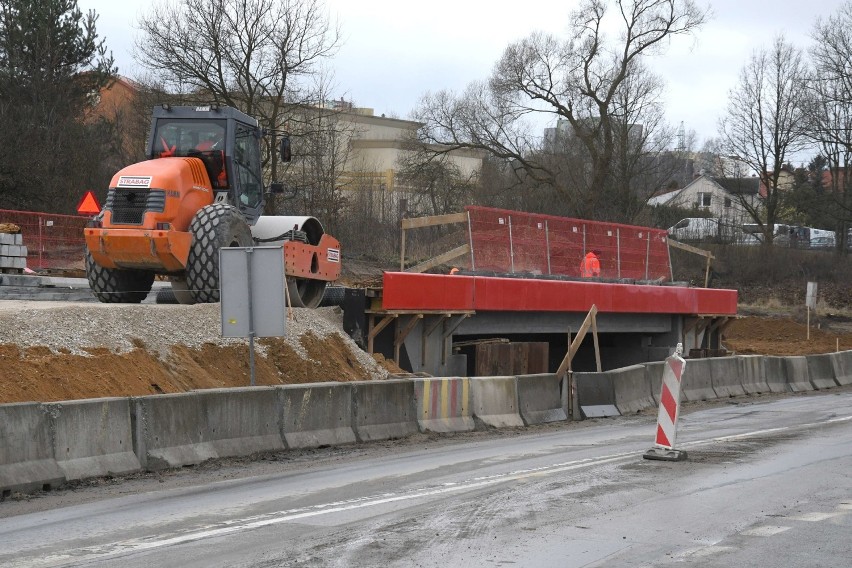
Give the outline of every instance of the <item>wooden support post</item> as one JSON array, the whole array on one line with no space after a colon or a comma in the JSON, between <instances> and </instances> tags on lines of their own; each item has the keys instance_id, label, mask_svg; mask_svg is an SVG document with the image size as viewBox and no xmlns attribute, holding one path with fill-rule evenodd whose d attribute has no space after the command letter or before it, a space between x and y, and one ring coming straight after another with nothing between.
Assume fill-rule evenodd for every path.
<instances>
[{"instance_id":1,"label":"wooden support post","mask_svg":"<svg viewBox=\"0 0 852 568\"><path fill-rule=\"evenodd\" d=\"M709 286L709 274L711 266L711 261L716 258L711 252L667 238L667 243L669 247L673 247L695 254L703 256L706 258L706 262L704 286L705 288ZM671 266L671 261L669 263Z\"/></svg>"},{"instance_id":2,"label":"wooden support post","mask_svg":"<svg viewBox=\"0 0 852 568\"><path fill-rule=\"evenodd\" d=\"M368 347L367 351L369 354L373 354L374 339L381 331L395 319L399 316L396 314L391 314L385 315L381 321L375 326L375 315L370 313L368 320Z\"/></svg>"},{"instance_id":3,"label":"wooden support post","mask_svg":"<svg viewBox=\"0 0 852 568\"><path fill-rule=\"evenodd\" d=\"M571 362L586 334L590 328L595 322L596 315L598 311L596 305L592 305L577 334L570 346L562 362L556 372L557 376L561 376L571 368ZM599 354L596 346L596 354L599 361Z\"/></svg>"},{"instance_id":4,"label":"wooden support post","mask_svg":"<svg viewBox=\"0 0 852 568\"><path fill-rule=\"evenodd\" d=\"M456 214L439 215L415 218L401 219L400 268L400 272L405 271L405 257L406 231L410 229L449 224L469 222L469 217L467 213L454 213ZM429 268L425 268L419 271L424 271ZM470 250L469 245L467 250Z\"/></svg>"},{"instance_id":5,"label":"wooden support post","mask_svg":"<svg viewBox=\"0 0 852 568\"><path fill-rule=\"evenodd\" d=\"M711 256L706 257L706 264L705 275L704 286L706 289L709 285L709 275L711 267Z\"/></svg>"},{"instance_id":6,"label":"wooden support post","mask_svg":"<svg viewBox=\"0 0 852 568\"><path fill-rule=\"evenodd\" d=\"M594 315L591 320L592 322L591 328L592 328L593 341L594 345L596 362L596 368L597 372L602 372L602 367L600 353L598 338L596 322L596 318Z\"/></svg>"},{"instance_id":7,"label":"wooden support post","mask_svg":"<svg viewBox=\"0 0 852 568\"><path fill-rule=\"evenodd\" d=\"M394 360L397 365L400 365L400 355L401 345L423 316L423 314L413 314L407 324L401 328L399 326L399 321L397 318L397 328L394 340Z\"/></svg>"}]
</instances>

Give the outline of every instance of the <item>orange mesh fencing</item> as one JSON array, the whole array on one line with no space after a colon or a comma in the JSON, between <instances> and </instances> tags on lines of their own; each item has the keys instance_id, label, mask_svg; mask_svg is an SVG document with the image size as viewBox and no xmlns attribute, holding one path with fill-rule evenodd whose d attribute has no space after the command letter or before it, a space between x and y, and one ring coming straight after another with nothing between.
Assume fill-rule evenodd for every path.
<instances>
[{"instance_id":1,"label":"orange mesh fencing","mask_svg":"<svg viewBox=\"0 0 852 568\"><path fill-rule=\"evenodd\" d=\"M89 217L7 210L0 210L0 223L6 222L15 224L21 227L23 243L27 248L27 267L33 269L83 268L84 248L84 228Z\"/></svg>"},{"instance_id":2,"label":"orange mesh fencing","mask_svg":"<svg viewBox=\"0 0 852 568\"><path fill-rule=\"evenodd\" d=\"M602 279L671 280L671 269L666 230L643 227L473 206L466 208L470 220L471 270L505 273L525 273L579 277L581 261L589 251L599 251Z\"/></svg>"}]
</instances>

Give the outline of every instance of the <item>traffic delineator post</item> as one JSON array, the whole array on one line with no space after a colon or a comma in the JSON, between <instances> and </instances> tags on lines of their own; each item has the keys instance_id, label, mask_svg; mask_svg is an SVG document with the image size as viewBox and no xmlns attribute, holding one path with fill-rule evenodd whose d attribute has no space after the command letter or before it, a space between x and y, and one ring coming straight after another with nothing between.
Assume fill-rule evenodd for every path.
<instances>
[{"instance_id":1,"label":"traffic delineator post","mask_svg":"<svg viewBox=\"0 0 852 568\"><path fill-rule=\"evenodd\" d=\"M664 366L656 432L654 446L643 455L644 459L675 461L682 461L687 459L687 452L675 449L677 423L679 415L681 386L681 381L686 362L681 356L683 348L679 342L675 351L670 357L666 358Z\"/></svg>"}]
</instances>

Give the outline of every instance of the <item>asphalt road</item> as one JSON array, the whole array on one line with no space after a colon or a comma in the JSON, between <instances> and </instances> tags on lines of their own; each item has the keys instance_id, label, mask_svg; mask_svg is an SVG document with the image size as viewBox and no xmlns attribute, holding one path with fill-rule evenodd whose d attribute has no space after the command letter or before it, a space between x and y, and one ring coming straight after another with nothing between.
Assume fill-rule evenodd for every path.
<instances>
[{"instance_id":1,"label":"asphalt road","mask_svg":"<svg viewBox=\"0 0 852 568\"><path fill-rule=\"evenodd\" d=\"M475 567L684 566L721 567L764 566L851 566L852 557L852 391L701 408L682 416L677 445L691 455L687 463L653 462L641 458L652 442L653 416L568 424L508 435L425 438L376 451L343 450L332 461L291 463L260 475L215 482L199 478L197 485L100 498L92 495L76 504L0 518L0 566L242 567L291 566Z\"/></svg>"}]
</instances>

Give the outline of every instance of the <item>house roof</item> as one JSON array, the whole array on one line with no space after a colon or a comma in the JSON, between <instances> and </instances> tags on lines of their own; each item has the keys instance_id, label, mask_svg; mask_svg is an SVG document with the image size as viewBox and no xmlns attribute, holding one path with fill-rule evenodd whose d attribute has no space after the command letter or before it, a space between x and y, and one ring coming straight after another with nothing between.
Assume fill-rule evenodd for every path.
<instances>
[{"instance_id":1,"label":"house roof","mask_svg":"<svg viewBox=\"0 0 852 568\"><path fill-rule=\"evenodd\" d=\"M758 194L760 189L760 181L758 177L735 178L726 178L713 178L714 181L727 192L733 194Z\"/></svg>"}]
</instances>

